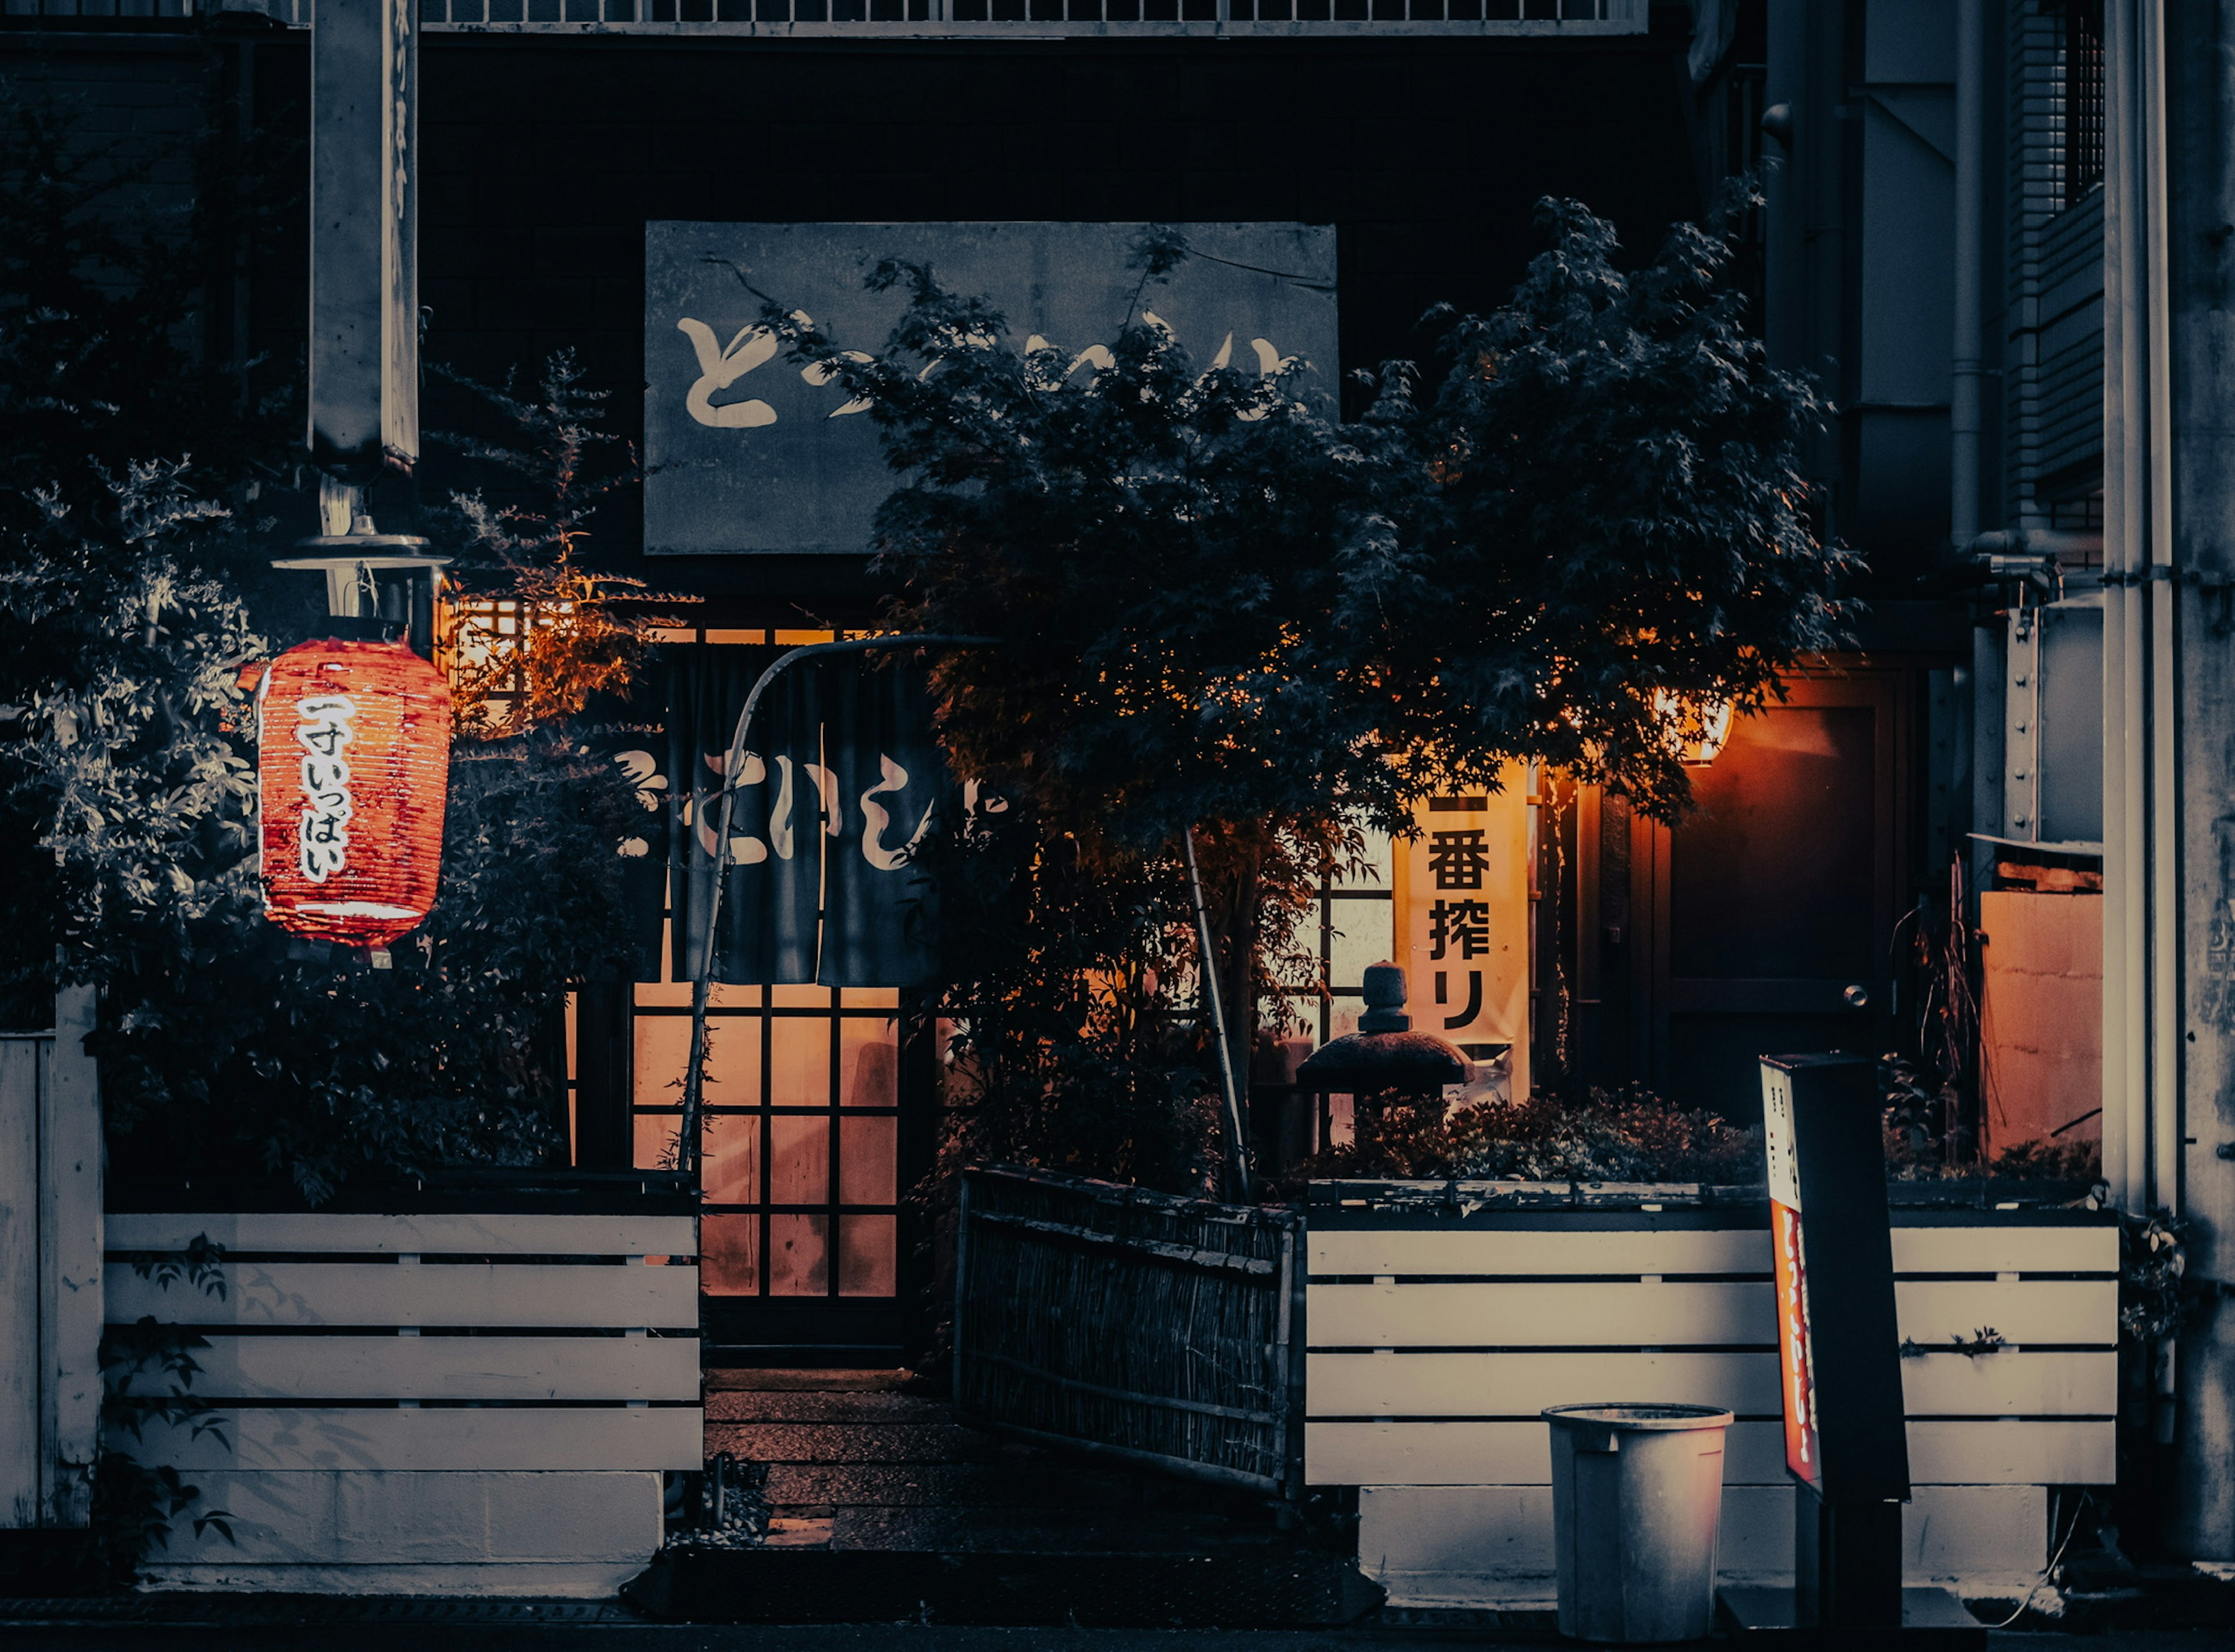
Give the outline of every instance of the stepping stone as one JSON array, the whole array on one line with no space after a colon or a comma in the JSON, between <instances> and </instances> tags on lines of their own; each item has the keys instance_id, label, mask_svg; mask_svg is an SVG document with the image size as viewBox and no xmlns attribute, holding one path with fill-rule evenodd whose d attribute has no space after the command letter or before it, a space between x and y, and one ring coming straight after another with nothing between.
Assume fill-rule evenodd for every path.
<instances>
[{"instance_id":1,"label":"stepping stone","mask_svg":"<svg viewBox=\"0 0 2235 1652\"><path fill-rule=\"evenodd\" d=\"M945 1423L952 1421L952 1408L942 1400L891 1392L810 1392L757 1389L724 1390L710 1389L705 1399L707 1421L757 1421L818 1423Z\"/></svg>"},{"instance_id":2,"label":"stepping stone","mask_svg":"<svg viewBox=\"0 0 2235 1652\"><path fill-rule=\"evenodd\" d=\"M943 1464L981 1460L997 1452L999 1445L986 1434L950 1423L859 1424L718 1423L709 1420L705 1432L706 1452L729 1452L741 1460L769 1464L829 1463Z\"/></svg>"}]
</instances>

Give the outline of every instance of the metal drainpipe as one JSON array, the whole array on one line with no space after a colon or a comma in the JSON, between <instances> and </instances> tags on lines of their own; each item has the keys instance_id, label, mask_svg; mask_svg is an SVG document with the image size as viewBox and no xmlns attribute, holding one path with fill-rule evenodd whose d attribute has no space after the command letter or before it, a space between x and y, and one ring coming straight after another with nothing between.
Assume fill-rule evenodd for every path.
<instances>
[{"instance_id":1,"label":"metal drainpipe","mask_svg":"<svg viewBox=\"0 0 2235 1652\"><path fill-rule=\"evenodd\" d=\"M2118 1204L2131 1211L2149 1207L2150 1024L2148 739L2147 598L2137 579L2148 560L2151 333L2146 257L2149 213L2142 137L2147 124L2135 0L2107 0L2106 20L2106 434L2104 823L2105 861L2104 986L2105 1173Z\"/></svg>"},{"instance_id":2,"label":"metal drainpipe","mask_svg":"<svg viewBox=\"0 0 2235 1652\"><path fill-rule=\"evenodd\" d=\"M1950 540L1960 551L1980 533L1983 349L1982 282L1983 253L1984 0L1959 0L1956 10L1956 141L1954 206L1954 321L1950 394L1951 485Z\"/></svg>"},{"instance_id":3,"label":"metal drainpipe","mask_svg":"<svg viewBox=\"0 0 2235 1652\"><path fill-rule=\"evenodd\" d=\"M2147 609L2148 680L2146 701L2149 921L2149 1157L2147 1190L2151 1205L2180 1210L2181 1074L2181 931L2177 738L2178 700L2174 676L2173 561L2173 508L2171 316L2165 70L2165 11L2157 4L2139 5L2141 159L2145 185L2147 343L2148 352L2148 522L2140 591Z\"/></svg>"}]
</instances>

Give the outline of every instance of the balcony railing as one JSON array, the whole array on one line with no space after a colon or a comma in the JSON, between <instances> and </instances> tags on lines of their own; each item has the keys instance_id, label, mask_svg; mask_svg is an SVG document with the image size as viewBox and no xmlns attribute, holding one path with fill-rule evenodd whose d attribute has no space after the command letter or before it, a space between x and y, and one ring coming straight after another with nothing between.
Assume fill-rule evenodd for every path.
<instances>
[{"instance_id":1,"label":"balcony railing","mask_svg":"<svg viewBox=\"0 0 2235 1652\"><path fill-rule=\"evenodd\" d=\"M1001 38L1082 35L1118 37L1183 34L1309 36L1407 33L1548 37L1643 34L1648 0L422 0L422 23L432 32L515 32L541 35L947 36ZM220 11L259 11L292 26L307 26L312 0L0 0L0 17L26 20L176 23Z\"/></svg>"}]
</instances>

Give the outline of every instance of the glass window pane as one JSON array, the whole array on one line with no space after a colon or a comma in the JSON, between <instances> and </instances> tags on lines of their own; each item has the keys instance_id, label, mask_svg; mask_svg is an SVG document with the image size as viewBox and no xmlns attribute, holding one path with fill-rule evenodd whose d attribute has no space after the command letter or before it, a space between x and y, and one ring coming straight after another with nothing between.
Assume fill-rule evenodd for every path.
<instances>
[{"instance_id":1,"label":"glass window pane","mask_svg":"<svg viewBox=\"0 0 2235 1652\"><path fill-rule=\"evenodd\" d=\"M828 1008L833 1004L834 990L823 986L809 984L772 985L768 990L770 1003L778 1007L807 1008Z\"/></svg>"},{"instance_id":2,"label":"glass window pane","mask_svg":"<svg viewBox=\"0 0 2235 1652\"><path fill-rule=\"evenodd\" d=\"M1369 828L1364 831L1364 853L1368 864L1365 870L1355 875L1340 875L1332 881L1330 887L1340 889L1371 889L1386 893L1392 888L1393 855L1391 839L1386 833Z\"/></svg>"},{"instance_id":3,"label":"glass window pane","mask_svg":"<svg viewBox=\"0 0 2235 1652\"><path fill-rule=\"evenodd\" d=\"M1333 996L1327 1013L1328 1040L1357 1032L1359 1019L1364 1010L1362 997L1337 993Z\"/></svg>"},{"instance_id":4,"label":"glass window pane","mask_svg":"<svg viewBox=\"0 0 2235 1652\"><path fill-rule=\"evenodd\" d=\"M637 1113L634 1121L634 1166L639 1169L665 1169L673 1167L675 1142L680 1124L679 1111Z\"/></svg>"},{"instance_id":5,"label":"glass window pane","mask_svg":"<svg viewBox=\"0 0 2235 1652\"><path fill-rule=\"evenodd\" d=\"M842 1006L850 1009L869 1008L898 1009L900 1002L900 989L893 987L854 987L842 989L840 995Z\"/></svg>"},{"instance_id":6,"label":"glass window pane","mask_svg":"<svg viewBox=\"0 0 2235 1652\"><path fill-rule=\"evenodd\" d=\"M829 1280L829 1217L825 1216L777 1213L770 1216L769 1293L773 1296L826 1295Z\"/></svg>"},{"instance_id":7,"label":"glass window pane","mask_svg":"<svg viewBox=\"0 0 2235 1652\"><path fill-rule=\"evenodd\" d=\"M701 1290L710 1295L756 1295L758 1288L757 1249L759 1219L758 1216L715 1215L700 1218Z\"/></svg>"},{"instance_id":8,"label":"glass window pane","mask_svg":"<svg viewBox=\"0 0 2235 1652\"><path fill-rule=\"evenodd\" d=\"M1360 991L1366 966L1393 957L1393 907L1388 901L1343 899L1327 902L1332 932L1328 938L1327 985L1336 990Z\"/></svg>"},{"instance_id":9,"label":"glass window pane","mask_svg":"<svg viewBox=\"0 0 2235 1652\"><path fill-rule=\"evenodd\" d=\"M896 1295L896 1218L892 1216L846 1216L840 1217L840 1295L892 1296Z\"/></svg>"},{"instance_id":10,"label":"glass window pane","mask_svg":"<svg viewBox=\"0 0 2235 1652\"><path fill-rule=\"evenodd\" d=\"M639 1105L679 1105L690 1047L691 1020L687 1015L639 1015L634 1019L634 1098ZM706 1102L711 1105L757 1105L760 1097L759 1021L757 1018L725 1016L709 1019L711 1054L706 1071Z\"/></svg>"},{"instance_id":11,"label":"glass window pane","mask_svg":"<svg viewBox=\"0 0 2235 1652\"><path fill-rule=\"evenodd\" d=\"M770 1020L772 1101L778 1105L829 1105L830 1023L823 1019L777 1018Z\"/></svg>"},{"instance_id":12,"label":"glass window pane","mask_svg":"<svg viewBox=\"0 0 2235 1652\"><path fill-rule=\"evenodd\" d=\"M707 1114L704 1122L701 1177L705 1198L714 1203L761 1203L757 1172L762 1118L757 1114Z\"/></svg>"},{"instance_id":13,"label":"glass window pane","mask_svg":"<svg viewBox=\"0 0 2235 1652\"><path fill-rule=\"evenodd\" d=\"M840 1058L841 1105L848 1107L866 1106L890 1107L897 1105L898 1034L895 1021L849 1017L840 1021Z\"/></svg>"},{"instance_id":14,"label":"glass window pane","mask_svg":"<svg viewBox=\"0 0 2235 1652\"><path fill-rule=\"evenodd\" d=\"M898 1119L890 1116L854 1117L841 1118L840 1203L890 1205L895 1202L896 1186L895 1155Z\"/></svg>"},{"instance_id":15,"label":"glass window pane","mask_svg":"<svg viewBox=\"0 0 2235 1652\"><path fill-rule=\"evenodd\" d=\"M829 1153L829 1124L827 1117L779 1117L773 1118L769 1202L777 1204L828 1204L830 1201Z\"/></svg>"}]
</instances>

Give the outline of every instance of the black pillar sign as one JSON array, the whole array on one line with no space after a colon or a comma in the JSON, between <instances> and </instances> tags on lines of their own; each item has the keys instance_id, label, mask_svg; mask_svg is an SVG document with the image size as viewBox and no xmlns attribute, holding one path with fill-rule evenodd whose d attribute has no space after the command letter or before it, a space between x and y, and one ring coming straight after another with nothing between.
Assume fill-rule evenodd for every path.
<instances>
[{"instance_id":1,"label":"black pillar sign","mask_svg":"<svg viewBox=\"0 0 2235 1652\"><path fill-rule=\"evenodd\" d=\"M1774 1249L1787 1470L1797 1481L1832 1503L1905 1501L1910 1491L1882 1130L1873 1061L1834 1054L1762 1058L1765 1142Z\"/></svg>"},{"instance_id":2,"label":"black pillar sign","mask_svg":"<svg viewBox=\"0 0 2235 1652\"><path fill-rule=\"evenodd\" d=\"M1779 1323L1780 1383L1787 1471L1796 1483L1794 1589L1730 1588L1719 1592L1727 1627L1740 1634L1819 1646L1924 1645L1983 1648L1985 1630L1947 1590L1903 1588L1903 1505L1910 1498L1905 1415L1877 1065L1864 1057L1834 1054L1761 1057L1766 1163Z\"/></svg>"}]
</instances>

